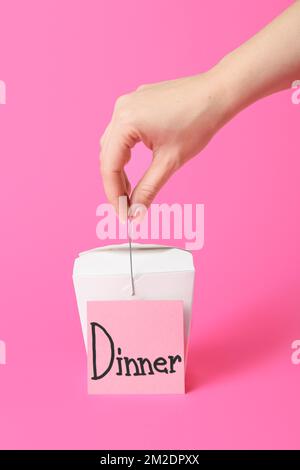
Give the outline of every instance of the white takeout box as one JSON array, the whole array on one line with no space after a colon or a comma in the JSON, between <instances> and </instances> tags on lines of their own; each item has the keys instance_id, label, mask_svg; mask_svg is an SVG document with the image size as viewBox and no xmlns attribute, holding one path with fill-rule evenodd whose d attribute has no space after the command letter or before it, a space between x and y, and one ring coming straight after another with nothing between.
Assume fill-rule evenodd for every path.
<instances>
[{"instance_id":1,"label":"white takeout box","mask_svg":"<svg viewBox=\"0 0 300 470\"><path fill-rule=\"evenodd\" d=\"M185 348L187 354L187 349L191 320L194 277L194 267L192 254L186 250L160 245L132 244L132 253L135 293L132 297L130 269L129 246L127 242L121 245L111 245L80 253L74 264L73 273L73 279L85 345L87 347L87 301L104 300L183 300Z\"/></svg>"}]
</instances>

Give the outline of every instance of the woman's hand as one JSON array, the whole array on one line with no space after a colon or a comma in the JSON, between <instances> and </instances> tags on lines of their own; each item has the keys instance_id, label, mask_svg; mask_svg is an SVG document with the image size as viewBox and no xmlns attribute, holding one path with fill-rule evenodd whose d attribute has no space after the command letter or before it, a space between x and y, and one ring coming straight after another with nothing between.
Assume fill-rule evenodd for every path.
<instances>
[{"instance_id":1,"label":"woman's hand","mask_svg":"<svg viewBox=\"0 0 300 470\"><path fill-rule=\"evenodd\" d=\"M122 96L117 100L111 121L106 130L101 140L101 172L106 194L110 202L118 209L118 196L129 195L131 204L139 203L148 207L161 187L175 171L204 148L218 129L224 124L227 115L226 108L226 94L221 88L221 78L214 69L204 74L151 85L142 86L132 93ZM124 169L131 156L131 148L141 140L152 152L153 156L152 163L132 193L129 182Z\"/></svg>"},{"instance_id":2,"label":"woman's hand","mask_svg":"<svg viewBox=\"0 0 300 470\"><path fill-rule=\"evenodd\" d=\"M131 204L139 203L148 207L161 187L175 171L204 148L219 128L241 110L255 101L285 88L291 87L292 82L300 78L300 3L299 0L248 41L229 54L208 72L195 76L141 87L135 91L118 99L111 120L101 140L101 170L105 191L110 202L118 209L118 197L124 195L130 197ZM124 169L130 158L131 148L141 140L153 153L152 163L131 194L130 184Z\"/></svg>"}]
</instances>

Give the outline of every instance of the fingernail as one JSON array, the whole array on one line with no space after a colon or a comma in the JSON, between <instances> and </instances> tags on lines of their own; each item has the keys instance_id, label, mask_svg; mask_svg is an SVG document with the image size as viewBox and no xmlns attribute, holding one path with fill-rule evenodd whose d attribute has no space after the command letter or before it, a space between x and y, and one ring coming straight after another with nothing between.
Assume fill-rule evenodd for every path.
<instances>
[{"instance_id":1,"label":"fingernail","mask_svg":"<svg viewBox=\"0 0 300 470\"><path fill-rule=\"evenodd\" d=\"M118 197L118 215L119 219L122 224L126 224L127 223L128 211L128 197L127 195L123 195Z\"/></svg>"},{"instance_id":2,"label":"fingernail","mask_svg":"<svg viewBox=\"0 0 300 470\"><path fill-rule=\"evenodd\" d=\"M144 205L140 204L133 204L135 205L129 207L128 213L128 217L131 222L137 224L141 223L147 211L147 209Z\"/></svg>"}]
</instances>

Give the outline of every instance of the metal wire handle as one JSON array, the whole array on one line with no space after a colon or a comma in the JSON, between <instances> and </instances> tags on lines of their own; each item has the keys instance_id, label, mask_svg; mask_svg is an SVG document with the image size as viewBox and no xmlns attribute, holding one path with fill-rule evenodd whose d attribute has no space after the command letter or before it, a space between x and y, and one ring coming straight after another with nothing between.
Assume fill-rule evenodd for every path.
<instances>
[{"instance_id":1,"label":"metal wire handle","mask_svg":"<svg viewBox=\"0 0 300 470\"><path fill-rule=\"evenodd\" d=\"M128 234L129 248L130 266L131 285L131 295L134 296L135 294L135 288L133 270L132 252L132 248L131 231L131 225L129 220L128 223Z\"/></svg>"}]
</instances>

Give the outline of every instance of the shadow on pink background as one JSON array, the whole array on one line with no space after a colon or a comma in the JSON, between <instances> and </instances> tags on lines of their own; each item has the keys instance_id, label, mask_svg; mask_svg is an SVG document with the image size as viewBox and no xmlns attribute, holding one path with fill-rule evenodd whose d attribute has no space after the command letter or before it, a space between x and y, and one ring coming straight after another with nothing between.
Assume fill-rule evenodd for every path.
<instances>
[{"instance_id":1,"label":"shadow on pink background","mask_svg":"<svg viewBox=\"0 0 300 470\"><path fill-rule=\"evenodd\" d=\"M1 22L0 33L0 77L7 85L6 105L0 105L1 205L0 337L7 345L7 365L0 367L0 448L183 448L299 448L299 409L300 367L291 364L291 343L300 337L299 162L299 132L300 106L291 104L291 90L261 101L245 111L223 129L199 157L185 166L160 193L156 202L205 203L205 248L195 254L196 280L193 326L187 376L188 395L179 396L88 396L86 390L86 359L71 277L73 261L78 252L101 244L96 237L96 206L105 200L98 171L98 142L112 111L115 98L141 84L197 73L210 67L227 52L239 45L291 3L285 0L243 2L238 0L128 1L0 1ZM128 171L134 183L151 157L138 145Z\"/></svg>"}]
</instances>

